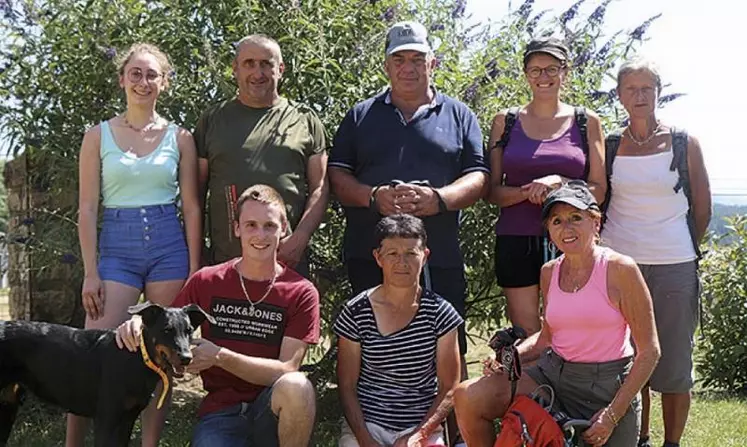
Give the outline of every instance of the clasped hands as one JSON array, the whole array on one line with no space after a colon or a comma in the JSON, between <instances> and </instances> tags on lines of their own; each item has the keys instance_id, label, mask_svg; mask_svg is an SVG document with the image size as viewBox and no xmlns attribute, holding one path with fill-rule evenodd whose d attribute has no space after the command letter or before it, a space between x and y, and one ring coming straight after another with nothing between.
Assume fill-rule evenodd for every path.
<instances>
[{"instance_id":1,"label":"clasped hands","mask_svg":"<svg viewBox=\"0 0 747 447\"><path fill-rule=\"evenodd\" d=\"M440 203L440 197L433 187L414 183L394 182L392 184L380 186L375 188L373 194L373 201L379 213L386 216L403 213L409 214L420 217L435 215L440 212L439 201Z\"/></svg>"}]
</instances>

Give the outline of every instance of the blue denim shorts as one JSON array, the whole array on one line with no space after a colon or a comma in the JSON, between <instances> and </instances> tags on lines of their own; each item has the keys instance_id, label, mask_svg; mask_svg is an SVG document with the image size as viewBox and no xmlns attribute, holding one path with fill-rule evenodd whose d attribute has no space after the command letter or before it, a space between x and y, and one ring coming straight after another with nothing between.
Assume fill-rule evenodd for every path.
<instances>
[{"instance_id":1,"label":"blue denim shorts","mask_svg":"<svg viewBox=\"0 0 747 447\"><path fill-rule=\"evenodd\" d=\"M278 418L273 412L271 408L272 387L266 387L253 402L245 402L204 415L198 423L194 431L191 447L275 447L279 446L278 433Z\"/></svg>"},{"instance_id":2,"label":"blue denim shorts","mask_svg":"<svg viewBox=\"0 0 747 447\"><path fill-rule=\"evenodd\" d=\"M161 281L186 279L189 273L189 257L184 232L174 204L148 206L137 208L108 208L104 209L102 226L99 237L99 254L98 271L101 279L118 282L143 290L145 283Z\"/></svg>"}]
</instances>

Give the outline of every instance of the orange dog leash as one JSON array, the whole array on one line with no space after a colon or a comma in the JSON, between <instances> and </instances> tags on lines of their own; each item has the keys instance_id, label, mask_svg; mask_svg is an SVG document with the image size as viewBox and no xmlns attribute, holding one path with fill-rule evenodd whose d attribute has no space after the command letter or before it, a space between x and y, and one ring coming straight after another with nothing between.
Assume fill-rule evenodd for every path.
<instances>
[{"instance_id":1,"label":"orange dog leash","mask_svg":"<svg viewBox=\"0 0 747 447\"><path fill-rule=\"evenodd\" d=\"M163 383L162 392L158 401L157 409L161 409L167 395L169 388L169 380L167 374L152 361L147 351L144 341L143 337L143 333L141 331L140 338L140 349L145 365L150 369L157 373L160 377Z\"/></svg>"}]
</instances>

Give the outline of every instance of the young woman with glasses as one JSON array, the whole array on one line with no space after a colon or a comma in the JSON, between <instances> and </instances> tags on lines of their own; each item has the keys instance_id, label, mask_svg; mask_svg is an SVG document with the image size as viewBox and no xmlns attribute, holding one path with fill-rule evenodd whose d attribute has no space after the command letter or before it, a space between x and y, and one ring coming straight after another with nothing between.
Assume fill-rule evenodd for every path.
<instances>
[{"instance_id":1,"label":"young woman with glasses","mask_svg":"<svg viewBox=\"0 0 747 447\"><path fill-rule=\"evenodd\" d=\"M157 99L168 86L171 66L166 55L153 45L137 43L118 59L118 79L126 99L126 108L122 113L91 128L84 134L79 161L79 236L85 276L82 291L82 304L86 314L85 328L114 328L128 319L127 308L137 303L142 292L147 300L166 306L170 305L188 277L199 268L201 245L201 213L197 190L197 164L195 144L190 132L170 122L156 112ZM152 404L143 414L142 446L156 446L164 423L166 406L158 412ZM66 446L82 446L87 426L86 419L69 414ZM97 225L100 199L103 205L101 229L97 236ZM178 214L177 193L180 197L183 226Z\"/></svg>"},{"instance_id":2,"label":"young woman with glasses","mask_svg":"<svg viewBox=\"0 0 747 447\"><path fill-rule=\"evenodd\" d=\"M541 205L547 194L569 179L583 179L587 181L593 194L600 202L603 198L606 186L603 159L603 137L601 125L597 115L561 102L560 94L569 70L569 51L564 43L554 38L544 38L531 41L526 48L523 59L523 70L532 94L531 101L522 107L501 111L494 118L490 134L491 162L491 185L488 201L500 207L500 216L496 226L495 270L498 283L503 289L507 298L508 315L513 324L522 327L530 334L540 331L539 304L539 282L541 265L559 255L545 236L541 220ZM586 143L582 140L586 132Z\"/></svg>"}]
</instances>

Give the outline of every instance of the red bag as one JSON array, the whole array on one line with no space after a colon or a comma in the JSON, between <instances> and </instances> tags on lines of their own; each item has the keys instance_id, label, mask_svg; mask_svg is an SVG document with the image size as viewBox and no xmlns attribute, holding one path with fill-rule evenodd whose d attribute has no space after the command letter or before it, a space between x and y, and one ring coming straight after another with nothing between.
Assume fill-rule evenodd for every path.
<instances>
[{"instance_id":1,"label":"red bag","mask_svg":"<svg viewBox=\"0 0 747 447\"><path fill-rule=\"evenodd\" d=\"M548 412L538 403L528 396L522 395L516 397L508 409L501 422L501 430L493 447L565 447L565 438L561 429L558 424Z\"/></svg>"}]
</instances>

